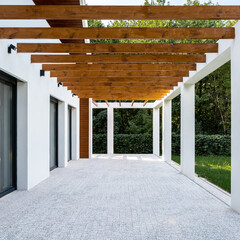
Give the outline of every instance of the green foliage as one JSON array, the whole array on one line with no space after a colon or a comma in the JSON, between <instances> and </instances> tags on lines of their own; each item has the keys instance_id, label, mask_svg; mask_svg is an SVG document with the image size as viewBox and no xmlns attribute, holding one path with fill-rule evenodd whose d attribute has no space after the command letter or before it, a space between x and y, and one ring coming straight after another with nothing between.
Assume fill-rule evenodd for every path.
<instances>
[{"instance_id":1,"label":"green foliage","mask_svg":"<svg viewBox=\"0 0 240 240\"><path fill-rule=\"evenodd\" d=\"M195 162L195 166L196 172L200 178L201 177L205 178L209 181L230 193L231 191L231 158L227 156L196 156ZM180 164L180 157L178 156L173 156L172 159L179 164Z\"/></svg>"},{"instance_id":2,"label":"green foliage","mask_svg":"<svg viewBox=\"0 0 240 240\"><path fill-rule=\"evenodd\" d=\"M151 154L153 149L152 136L151 134L117 134L118 135L114 135L114 153L131 154L147 154L147 153ZM93 153L99 154L102 153L107 153L107 134L94 134L93 137Z\"/></svg>"},{"instance_id":3,"label":"green foliage","mask_svg":"<svg viewBox=\"0 0 240 240\"><path fill-rule=\"evenodd\" d=\"M222 156L230 156L231 154L231 137L227 135L196 135L195 138L195 155L198 156L205 156L209 155ZM179 155L180 153L180 135L172 133L172 154L175 155Z\"/></svg>"}]
</instances>

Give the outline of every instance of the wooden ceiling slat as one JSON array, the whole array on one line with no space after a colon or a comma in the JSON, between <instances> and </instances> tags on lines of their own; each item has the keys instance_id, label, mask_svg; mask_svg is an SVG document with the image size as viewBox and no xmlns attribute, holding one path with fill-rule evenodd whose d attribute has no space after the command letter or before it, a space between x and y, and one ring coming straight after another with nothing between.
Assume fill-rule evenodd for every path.
<instances>
[{"instance_id":1,"label":"wooden ceiling slat","mask_svg":"<svg viewBox=\"0 0 240 240\"><path fill-rule=\"evenodd\" d=\"M113 53L111 52L118 53L214 53L218 52L218 43L194 43L184 44L178 43L174 44L168 43L163 44L155 43L143 43L137 44L139 43L130 44L124 43L116 44L118 43L112 44L102 43L90 44L75 44L67 43L69 44L47 43L17 43L17 52L20 53Z\"/></svg>"},{"instance_id":2,"label":"wooden ceiling slat","mask_svg":"<svg viewBox=\"0 0 240 240\"><path fill-rule=\"evenodd\" d=\"M50 77L99 77L143 77L150 76L156 78L154 77L165 76L184 77L190 76L189 75L189 71L171 70L173 71L54 71L50 73Z\"/></svg>"},{"instance_id":3,"label":"wooden ceiling slat","mask_svg":"<svg viewBox=\"0 0 240 240\"><path fill-rule=\"evenodd\" d=\"M165 63L163 64L44 64L42 65L42 69L46 71L73 71L77 70L96 71L114 71L112 70L119 71L131 70L138 71L149 71L170 70L196 70L196 64L174 64L170 63L170 64Z\"/></svg>"},{"instance_id":4,"label":"wooden ceiling slat","mask_svg":"<svg viewBox=\"0 0 240 240\"><path fill-rule=\"evenodd\" d=\"M65 20L70 19L97 19L138 20L178 20L223 20L240 19L240 6L69 6L43 5L33 6L7 5L0 9L0 19L48 19L46 20L57 19Z\"/></svg>"},{"instance_id":5,"label":"wooden ceiling slat","mask_svg":"<svg viewBox=\"0 0 240 240\"><path fill-rule=\"evenodd\" d=\"M96 84L100 82L112 82L110 83L119 82L126 82L124 83L130 82L134 82L141 83L146 81L149 82L164 82L164 81L169 83L174 82L182 81L182 77L165 77L164 76L156 78L148 77L141 78L137 77L130 77L132 78L124 77L97 77L99 78L93 77L86 77L82 78L70 77L63 77L65 78L60 77L59 76L58 81L63 82L95 82Z\"/></svg>"},{"instance_id":6,"label":"wooden ceiling slat","mask_svg":"<svg viewBox=\"0 0 240 240\"><path fill-rule=\"evenodd\" d=\"M127 54L119 55L121 54L117 55L31 55L31 62L34 63L127 63L149 63L147 62L154 63L164 62L185 63L202 63L206 61L206 55L193 54L169 55L165 54L151 55L139 55L135 54L133 55Z\"/></svg>"},{"instance_id":7,"label":"wooden ceiling slat","mask_svg":"<svg viewBox=\"0 0 240 240\"><path fill-rule=\"evenodd\" d=\"M61 28L0 28L0 39L84 39L148 39L233 39L235 36L235 28L67 28L63 27Z\"/></svg>"}]
</instances>

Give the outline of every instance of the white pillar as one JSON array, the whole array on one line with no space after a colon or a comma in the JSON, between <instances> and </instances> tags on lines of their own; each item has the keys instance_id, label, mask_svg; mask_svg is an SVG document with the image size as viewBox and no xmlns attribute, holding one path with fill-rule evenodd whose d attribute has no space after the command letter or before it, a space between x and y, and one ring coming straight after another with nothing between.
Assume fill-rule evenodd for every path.
<instances>
[{"instance_id":1,"label":"white pillar","mask_svg":"<svg viewBox=\"0 0 240 240\"><path fill-rule=\"evenodd\" d=\"M160 124L159 108L153 108L153 154L157 155L158 156L160 155L159 148L160 133L159 128L160 130L159 122Z\"/></svg>"},{"instance_id":2,"label":"white pillar","mask_svg":"<svg viewBox=\"0 0 240 240\"><path fill-rule=\"evenodd\" d=\"M67 122L68 110L67 103L59 101L58 106L58 135L59 133L58 140L58 147L59 145L58 152L58 167L66 167L68 159L67 158L67 136L68 136L67 132L68 128L67 126L68 120Z\"/></svg>"},{"instance_id":3,"label":"white pillar","mask_svg":"<svg viewBox=\"0 0 240 240\"><path fill-rule=\"evenodd\" d=\"M171 126L172 116L172 104L171 100L164 100L163 102L162 127L162 157L164 161L170 162L171 160L171 139L172 131Z\"/></svg>"},{"instance_id":4,"label":"white pillar","mask_svg":"<svg viewBox=\"0 0 240 240\"><path fill-rule=\"evenodd\" d=\"M114 109L112 107L108 107L107 114L108 112L107 117L107 153L109 154L113 154L114 152Z\"/></svg>"},{"instance_id":5,"label":"white pillar","mask_svg":"<svg viewBox=\"0 0 240 240\"><path fill-rule=\"evenodd\" d=\"M92 109L92 98L89 98L89 159L92 159L92 154L93 150L92 152L93 146L93 142L92 138L93 139L92 135L93 129L92 131L93 121L92 123L93 119L92 114L93 114Z\"/></svg>"},{"instance_id":6,"label":"white pillar","mask_svg":"<svg viewBox=\"0 0 240 240\"><path fill-rule=\"evenodd\" d=\"M235 30L235 35L236 33L235 39L232 46L231 53L231 205L233 209L240 213L240 69L239 65L240 59L240 29L238 24Z\"/></svg>"},{"instance_id":7,"label":"white pillar","mask_svg":"<svg viewBox=\"0 0 240 240\"><path fill-rule=\"evenodd\" d=\"M185 175L191 179L194 179L195 173L195 85L190 84L192 85L183 84L181 88L181 172Z\"/></svg>"}]
</instances>

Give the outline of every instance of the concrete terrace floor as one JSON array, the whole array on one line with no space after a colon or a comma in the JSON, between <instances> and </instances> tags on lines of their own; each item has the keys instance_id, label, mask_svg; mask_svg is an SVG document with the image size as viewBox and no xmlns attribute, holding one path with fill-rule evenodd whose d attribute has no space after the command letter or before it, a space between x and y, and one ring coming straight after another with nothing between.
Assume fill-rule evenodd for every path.
<instances>
[{"instance_id":1,"label":"concrete terrace floor","mask_svg":"<svg viewBox=\"0 0 240 240\"><path fill-rule=\"evenodd\" d=\"M98 239L121 239L125 240L132 239L159 239L210 240L214 239L221 240L240 239L240 215L232 211L229 207L160 159L151 155L115 155L111 157L99 155L92 160L86 160L70 161L68 168L56 169L51 173L51 177L29 191L16 191L0 199L0 239L39 240Z\"/></svg>"}]
</instances>

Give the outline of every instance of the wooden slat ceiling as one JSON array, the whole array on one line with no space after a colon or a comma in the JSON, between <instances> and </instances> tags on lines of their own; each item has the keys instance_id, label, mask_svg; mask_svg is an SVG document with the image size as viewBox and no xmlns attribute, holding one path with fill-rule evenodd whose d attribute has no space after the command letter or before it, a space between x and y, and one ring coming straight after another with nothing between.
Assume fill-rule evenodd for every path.
<instances>
[{"instance_id":1,"label":"wooden slat ceiling","mask_svg":"<svg viewBox=\"0 0 240 240\"><path fill-rule=\"evenodd\" d=\"M62 43L18 43L17 49L19 53L39 53L31 56L32 63L43 63L42 69L50 72L50 77L56 77L58 82L60 82L80 98L92 98L96 100L132 100L144 100L146 104L148 100L157 100L162 98L180 82L189 75L189 71L196 71L196 63L202 63L206 61L206 53L218 53L218 43L178 43L174 44L166 43L154 43L150 44L142 43L88 43L84 43L84 39L235 39L235 28L83 28L82 19L102 19L165 20L219 20L240 19L240 6L79 6L79 0L34 0L35 6L8 6L0 7L0 19L46 19L51 28L0 28L0 39L60 39Z\"/></svg>"}]
</instances>

